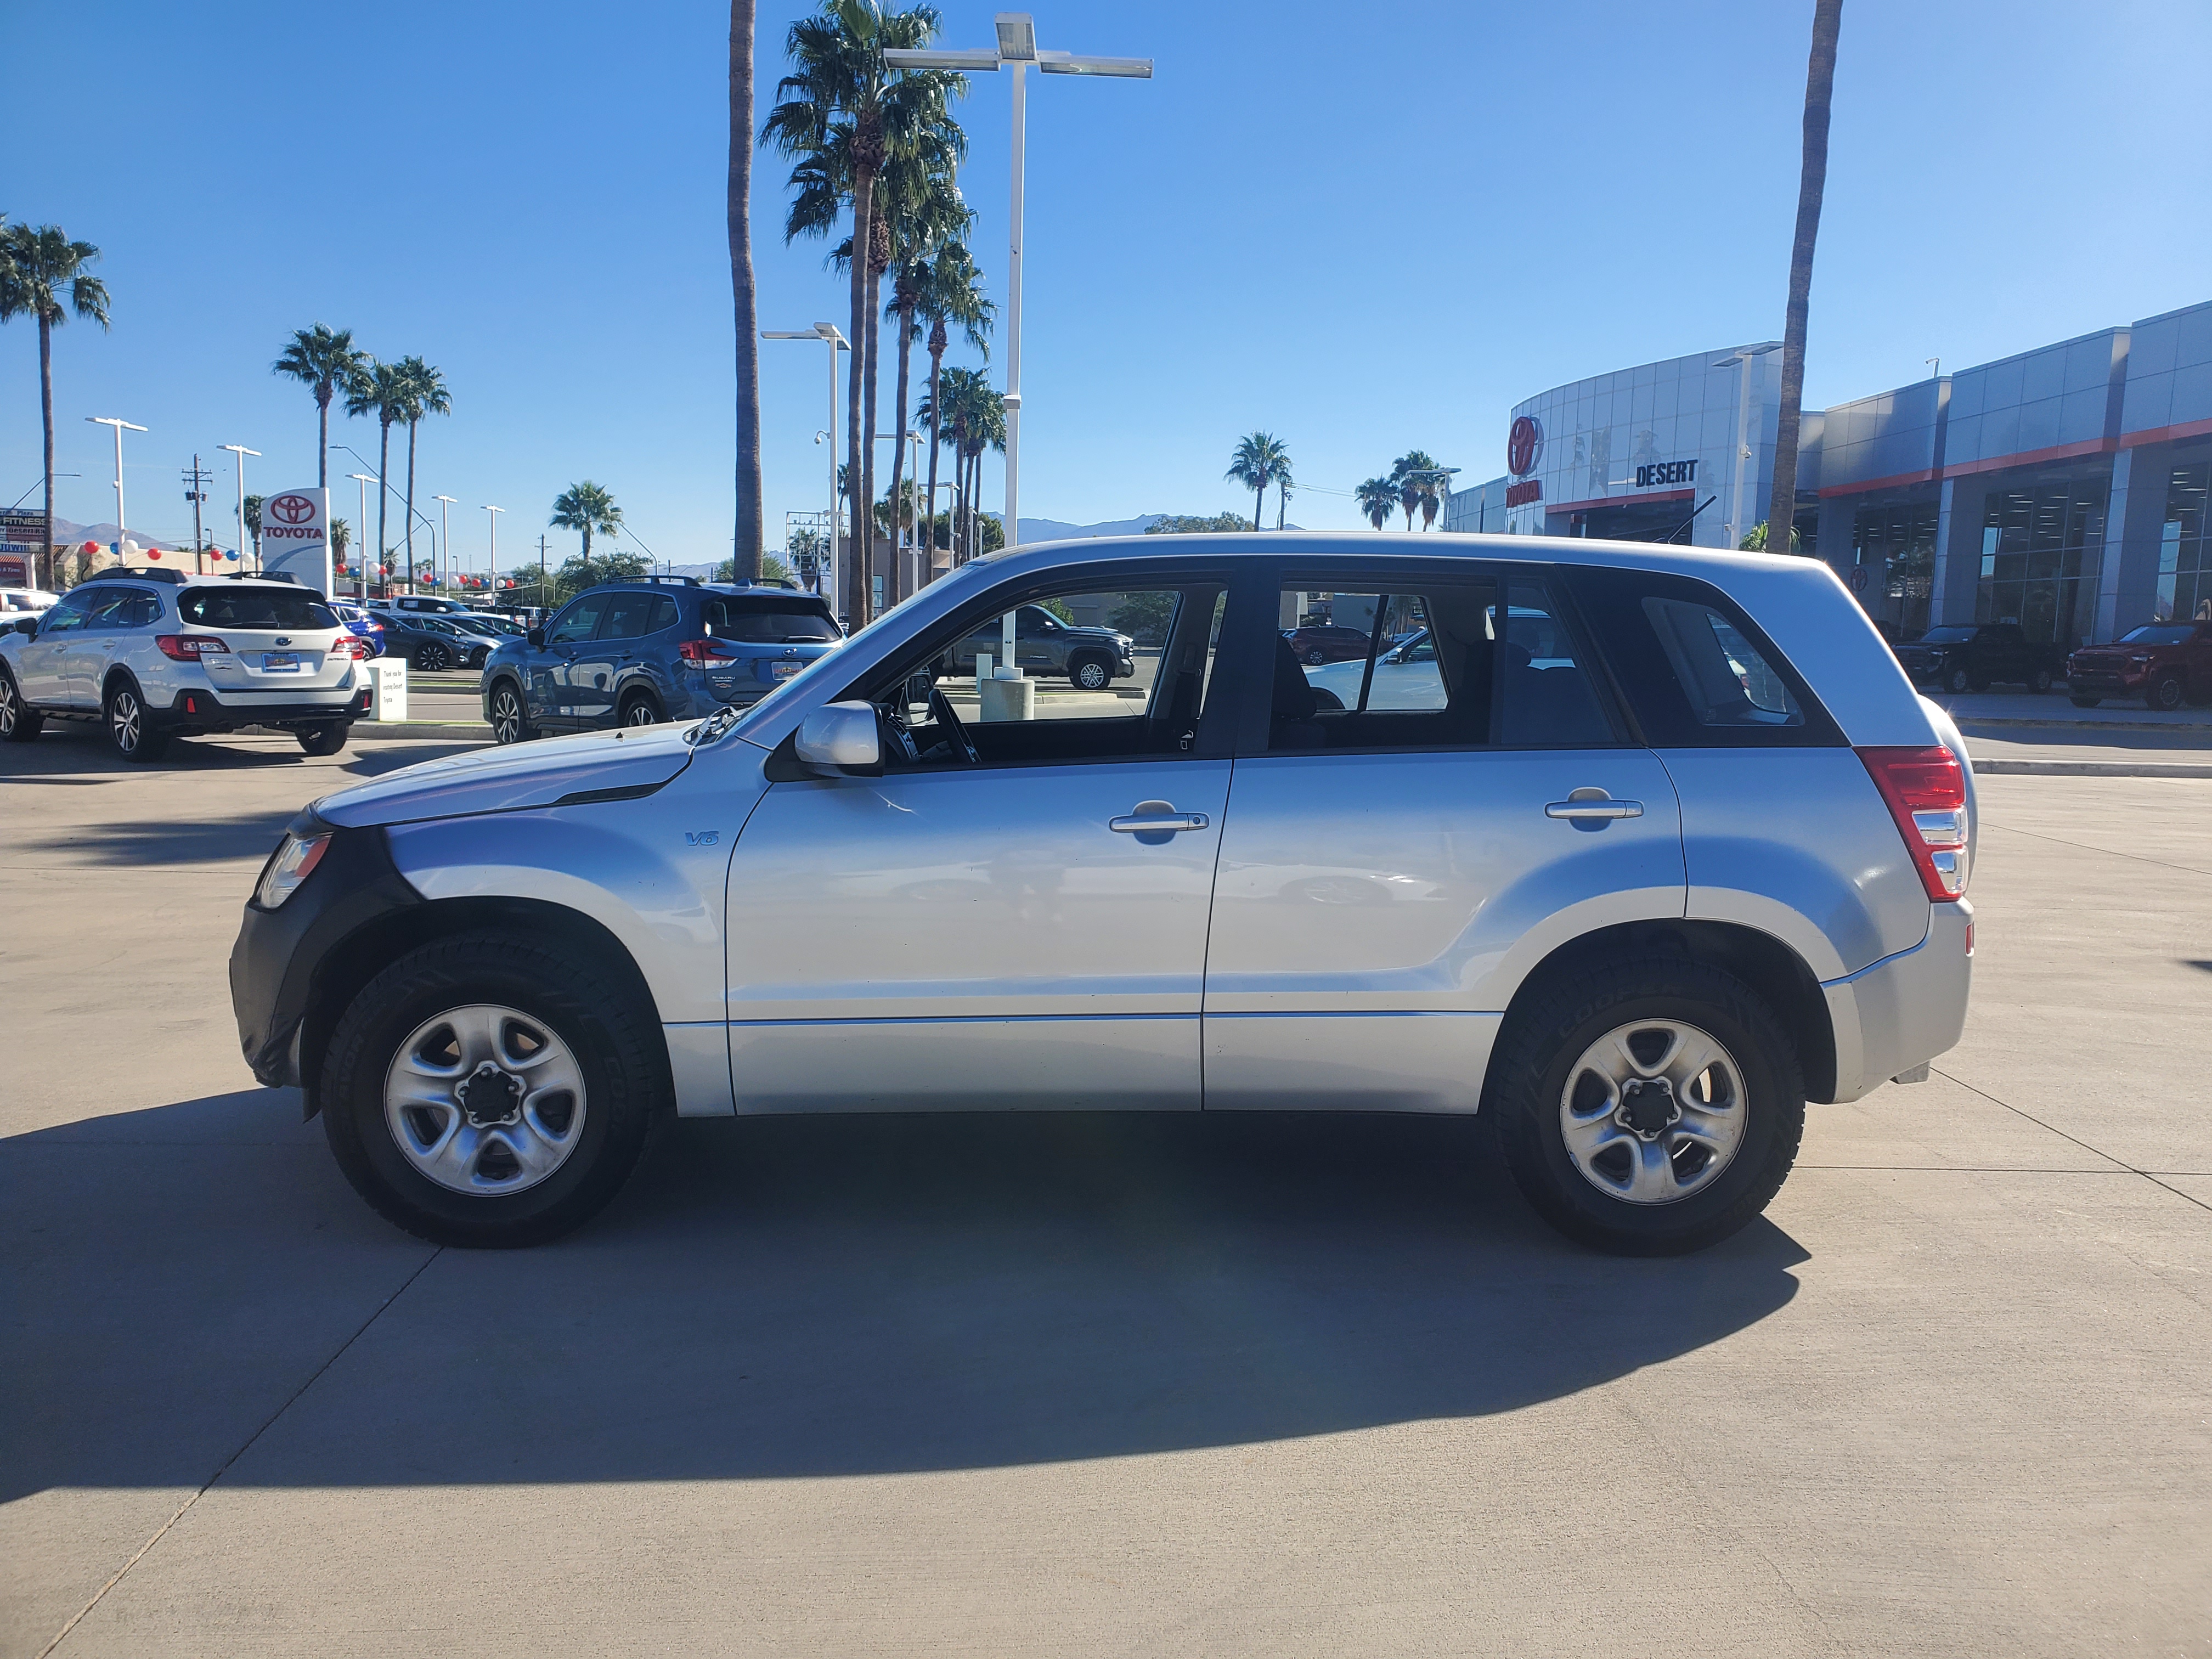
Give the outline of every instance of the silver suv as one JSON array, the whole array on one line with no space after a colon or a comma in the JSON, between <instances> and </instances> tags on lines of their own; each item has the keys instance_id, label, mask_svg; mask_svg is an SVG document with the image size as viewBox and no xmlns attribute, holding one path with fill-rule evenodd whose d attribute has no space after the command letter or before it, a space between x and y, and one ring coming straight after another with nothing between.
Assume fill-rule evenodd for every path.
<instances>
[{"instance_id":1,"label":"silver suv","mask_svg":"<svg viewBox=\"0 0 2212 1659\"><path fill-rule=\"evenodd\" d=\"M264 1084L301 1085L349 1178L383 1215L425 1237L465 1244L528 1243L578 1224L617 1191L654 1115L1047 1109L1481 1112L1528 1200L1572 1237L1623 1253L1684 1251L1728 1236L1762 1211L1791 1167L1808 1101L1852 1101L1887 1080L1917 1081L1960 1034L1970 981L1972 786L1955 728L1914 691L1864 615L1826 567L1802 559L1594 542L1310 536L1143 538L1022 549L964 566L744 711L439 760L326 797L295 822L263 871L230 963L243 1052ZM932 667L1010 611L1050 601L1154 619L1141 694L939 683ZM1369 621L1367 659L1308 671L1278 629L1318 599Z\"/></svg>"},{"instance_id":2,"label":"silver suv","mask_svg":"<svg viewBox=\"0 0 2212 1659\"><path fill-rule=\"evenodd\" d=\"M190 577L176 572L99 572L38 616L0 634L0 741L29 742L50 717L96 720L113 752L127 761L153 762L173 737L223 733L252 725L291 731L309 755L334 755L345 745L352 720L366 710L370 689L357 667L371 653L313 589L271 580Z\"/></svg>"}]
</instances>

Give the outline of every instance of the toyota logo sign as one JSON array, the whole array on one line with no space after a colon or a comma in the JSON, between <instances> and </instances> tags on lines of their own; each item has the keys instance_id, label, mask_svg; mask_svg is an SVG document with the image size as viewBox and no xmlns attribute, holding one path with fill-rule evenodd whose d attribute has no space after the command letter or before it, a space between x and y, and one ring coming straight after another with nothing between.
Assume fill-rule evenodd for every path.
<instances>
[{"instance_id":1,"label":"toyota logo sign","mask_svg":"<svg viewBox=\"0 0 2212 1659\"><path fill-rule=\"evenodd\" d=\"M286 494L274 498L268 503L265 510L268 516L283 524L296 525L310 520L315 515L315 504L308 496L297 494Z\"/></svg>"},{"instance_id":2,"label":"toyota logo sign","mask_svg":"<svg viewBox=\"0 0 2212 1659\"><path fill-rule=\"evenodd\" d=\"M1516 477L1525 476L1534 470L1541 453L1543 434L1540 422L1531 415L1515 417L1510 430L1507 455L1510 473Z\"/></svg>"}]
</instances>

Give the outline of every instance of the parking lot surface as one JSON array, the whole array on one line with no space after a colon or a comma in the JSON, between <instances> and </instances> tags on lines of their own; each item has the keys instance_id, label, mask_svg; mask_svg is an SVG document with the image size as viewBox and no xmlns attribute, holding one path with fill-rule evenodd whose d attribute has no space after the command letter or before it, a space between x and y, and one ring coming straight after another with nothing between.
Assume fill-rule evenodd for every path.
<instances>
[{"instance_id":1,"label":"parking lot surface","mask_svg":"<svg viewBox=\"0 0 2212 1659\"><path fill-rule=\"evenodd\" d=\"M353 1196L292 1092L258 1089L238 1057L223 967L245 893L282 823L310 798L459 742L365 738L321 761L274 737L185 743L159 769L124 768L77 727L1 754L0 1197L9 1359L0 1404L0 1653L21 1656L757 1653L2202 1654L2212 1651L2212 1134L2202 1079L2212 1006L2212 779L1996 776L1982 780L1977 981L1967 1036L1929 1082L1811 1111L1800 1165L1765 1219L1720 1248L1680 1261L1615 1261L1568 1245L1525 1211L1467 1122L1386 1118L837 1119L673 1123L613 1209L562 1244L514 1255L433 1249L386 1227Z\"/></svg>"}]
</instances>

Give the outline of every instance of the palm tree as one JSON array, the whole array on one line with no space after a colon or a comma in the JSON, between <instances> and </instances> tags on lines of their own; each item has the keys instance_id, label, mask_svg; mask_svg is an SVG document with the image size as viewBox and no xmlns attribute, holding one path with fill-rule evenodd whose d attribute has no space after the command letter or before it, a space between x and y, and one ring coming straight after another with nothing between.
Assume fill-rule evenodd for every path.
<instances>
[{"instance_id":1,"label":"palm tree","mask_svg":"<svg viewBox=\"0 0 2212 1659\"><path fill-rule=\"evenodd\" d=\"M954 182L953 167L965 144L954 143L958 129L951 129L951 137L939 134L929 146L894 159L878 185L880 218L889 226L894 279L892 297L882 315L896 321L897 339L896 406L898 410L890 495L900 498L910 423L910 356L930 256L965 234L974 218ZM895 567L890 592L894 604L907 597L905 562L898 556L899 527L894 524L890 534Z\"/></svg>"},{"instance_id":2,"label":"palm tree","mask_svg":"<svg viewBox=\"0 0 2212 1659\"><path fill-rule=\"evenodd\" d=\"M1390 514L1399 504L1399 486L1389 477L1376 477L1364 481L1357 486L1354 493L1359 506L1373 529L1378 532L1382 529Z\"/></svg>"},{"instance_id":3,"label":"palm tree","mask_svg":"<svg viewBox=\"0 0 2212 1659\"><path fill-rule=\"evenodd\" d=\"M415 480L417 427L426 415L450 415L452 408L450 395L441 371L417 356L404 357L395 367L405 387L398 416L408 427L407 465L404 519L407 574L411 592L414 572L412 549L413 501Z\"/></svg>"},{"instance_id":4,"label":"palm tree","mask_svg":"<svg viewBox=\"0 0 2212 1659\"><path fill-rule=\"evenodd\" d=\"M342 571L345 567L347 551L351 543L351 526L343 518L333 518L331 526L331 542L337 568ZM259 557L258 543L258 527L255 526L257 541L256 552L257 562ZM259 498L249 498L251 501Z\"/></svg>"},{"instance_id":5,"label":"palm tree","mask_svg":"<svg viewBox=\"0 0 2212 1659\"><path fill-rule=\"evenodd\" d=\"M249 494L244 498L243 508L246 525L252 540L256 568L259 568L262 555L262 511L264 497L258 494Z\"/></svg>"},{"instance_id":6,"label":"palm tree","mask_svg":"<svg viewBox=\"0 0 2212 1659\"><path fill-rule=\"evenodd\" d=\"M940 19L933 7L884 14L870 0L825 0L820 14L792 24L786 42L794 71L778 82L778 102L763 125L762 140L796 162L791 179L795 195L785 240L825 232L823 203L850 204L850 336L854 348L848 370L848 450L857 460L850 495L854 549L853 619L864 623L870 610L872 441L873 371L871 268L875 263L874 198L877 180L889 156L950 125L948 101L965 88L964 76L945 71L892 72L883 61L884 49L921 47L935 36Z\"/></svg>"},{"instance_id":7,"label":"palm tree","mask_svg":"<svg viewBox=\"0 0 2212 1659\"><path fill-rule=\"evenodd\" d=\"M388 562L390 550L386 530L388 513L388 454L390 430L393 425L405 420L411 388L410 380L398 365L378 363L370 359L366 367L356 371L349 390L344 410L350 416L374 416L380 427L378 534L374 562L380 567Z\"/></svg>"},{"instance_id":8,"label":"palm tree","mask_svg":"<svg viewBox=\"0 0 2212 1659\"><path fill-rule=\"evenodd\" d=\"M736 580L750 583L760 576L765 536L762 458L757 286L750 246L750 202L754 135L756 0L731 0L729 54L729 135L726 210L736 336L736 414L735 523L732 564Z\"/></svg>"},{"instance_id":9,"label":"palm tree","mask_svg":"<svg viewBox=\"0 0 2212 1659\"><path fill-rule=\"evenodd\" d=\"M1815 0L1803 119L1801 183L1790 271L1772 485L1766 522L1794 526L1804 355L1808 321L1809 289L1816 239L1824 198L1832 88L1839 31L1841 0Z\"/></svg>"},{"instance_id":10,"label":"palm tree","mask_svg":"<svg viewBox=\"0 0 2212 1659\"><path fill-rule=\"evenodd\" d=\"M951 241L941 247L921 274L914 324L916 330L925 319L930 324L927 343L931 359L929 405L933 408L939 398L943 358L949 343L949 328L958 325L972 346L988 360L988 341L995 314L995 305L985 296L979 274L963 242ZM945 434L929 420L932 434L928 492L929 513L934 514L934 493L938 484L939 453ZM930 580L927 564L923 581ZM934 516L930 540L934 541Z\"/></svg>"},{"instance_id":11,"label":"palm tree","mask_svg":"<svg viewBox=\"0 0 2212 1659\"><path fill-rule=\"evenodd\" d=\"M41 550L46 564L52 564L54 509L54 428L52 364L52 331L71 314L108 328L108 293L100 279L89 274L88 266L101 256L97 246L70 239L59 227L15 225L0 228L0 323L24 314L34 318L38 330L43 444L43 478L46 546Z\"/></svg>"},{"instance_id":12,"label":"palm tree","mask_svg":"<svg viewBox=\"0 0 2212 1659\"><path fill-rule=\"evenodd\" d=\"M351 330L332 330L319 322L308 329L297 331L272 369L272 373L295 379L311 386L319 411L319 486L327 489L328 411L335 394L342 391L350 394L374 360L355 347Z\"/></svg>"},{"instance_id":13,"label":"palm tree","mask_svg":"<svg viewBox=\"0 0 2212 1659\"><path fill-rule=\"evenodd\" d=\"M588 585L592 533L613 535L622 528L623 516L610 491L586 479L571 485L556 499L550 523L552 526L581 532L581 554Z\"/></svg>"},{"instance_id":14,"label":"palm tree","mask_svg":"<svg viewBox=\"0 0 2212 1659\"><path fill-rule=\"evenodd\" d=\"M1265 491L1271 483L1289 478L1291 464L1287 447L1270 434L1256 431L1240 440L1232 456L1232 464L1224 477L1255 490L1253 530L1260 530Z\"/></svg>"},{"instance_id":15,"label":"palm tree","mask_svg":"<svg viewBox=\"0 0 2212 1659\"><path fill-rule=\"evenodd\" d=\"M1443 475L1436 459L1425 452L1414 449L1394 461L1389 480L1395 486L1397 503L1404 513L1407 530L1411 532L1416 509L1421 510L1431 525L1435 519L1434 500L1437 493L1437 479Z\"/></svg>"}]
</instances>

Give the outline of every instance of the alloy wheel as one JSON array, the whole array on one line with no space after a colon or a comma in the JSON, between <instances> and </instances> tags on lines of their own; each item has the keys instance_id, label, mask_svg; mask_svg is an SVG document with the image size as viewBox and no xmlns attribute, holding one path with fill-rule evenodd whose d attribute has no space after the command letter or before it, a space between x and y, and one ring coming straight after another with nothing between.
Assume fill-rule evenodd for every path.
<instances>
[{"instance_id":1,"label":"alloy wheel","mask_svg":"<svg viewBox=\"0 0 2212 1659\"><path fill-rule=\"evenodd\" d=\"M5 673L0 673L0 739L13 736L21 716L21 708L13 682Z\"/></svg>"},{"instance_id":2,"label":"alloy wheel","mask_svg":"<svg viewBox=\"0 0 2212 1659\"><path fill-rule=\"evenodd\" d=\"M1075 684L1083 690L1102 690L1108 684L1109 676L1104 665L1093 659L1082 663L1076 671Z\"/></svg>"},{"instance_id":3,"label":"alloy wheel","mask_svg":"<svg viewBox=\"0 0 2212 1659\"><path fill-rule=\"evenodd\" d=\"M143 712L134 693L127 689L119 689L111 696L108 717L113 743L118 751L127 756L137 752L143 738Z\"/></svg>"},{"instance_id":4,"label":"alloy wheel","mask_svg":"<svg viewBox=\"0 0 2212 1659\"><path fill-rule=\"evenodd\" d=\"M528 1191L556 1173L579 1146L586 1120L586 1091L580 1066L568 1048L544 1023L510 1007L472 1004L441 1013L418 1025L400 1047L388 1070L385 1091L385 1121L401 1154L416 1171L441 1188L474 1196L496 1196Z\"/></svg>"},{"instance_id":5,"label":"alloy wheel","mask_svg":"<svg viewBox=\"0 0 2212 1659\"><path fill-rule=\"evenodd\" d=\"M495 694L492 702L492 727L495 742L504 745L520 741L522 734L522 711L519 698L512 690L504 688Z\"/></svg>"},{"instance_id":6,"label":"alloy wheel","mask_svg":"<svg viewBox=\"0 0 2212 1659\"><path fill-rule=\"evenodd\" d=\"M630 726L647 726L659 723L658 712L651 703L641 699L629 705L624 713L622 724Z\"/></svg>"},{"instance_id":7,"label":"alloy wheel","mask_svg":"<svg viewBox=\"0 0 2212 1659\"><path fill-rule=\"evenodd\" d=\"M1583 1179L1610 1197L1639 1206L1678 1202L1710 1184L1730 1164L1743 1139L1747 1107L1741 1067L1717 1039L1684 1022L1660 1019L1623 1024L1593 1042L1569 1072L1559 1101L1559 1122L1567 1154Z\"/></svg>"},{"instance_id":8,"label":"alloy wheel","mask_svg":"<svg viewBox=\"0 0 2212 1659\"><path fill-rule=\"evenodd\" d=\"M417 653L416 665L422 671L428 672L441 672L450 665L448 653L442 645L433 643L421 647Z\"/></svg>"}]
</instances>

